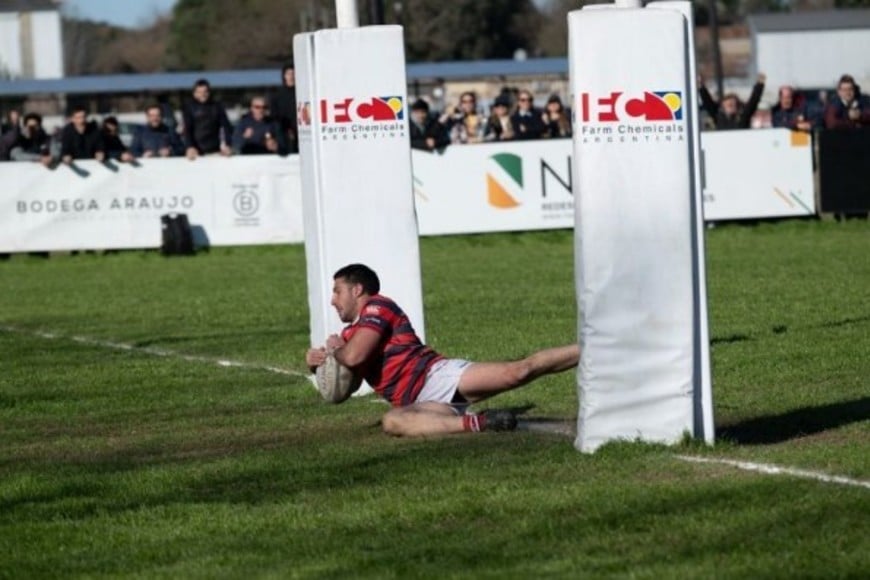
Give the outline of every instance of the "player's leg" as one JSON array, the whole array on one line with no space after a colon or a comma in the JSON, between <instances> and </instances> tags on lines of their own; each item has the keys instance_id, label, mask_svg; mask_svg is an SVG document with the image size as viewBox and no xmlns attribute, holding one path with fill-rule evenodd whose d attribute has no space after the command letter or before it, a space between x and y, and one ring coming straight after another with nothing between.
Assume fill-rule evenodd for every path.
<instances>
[{"instance_id":1,"label":"player's leg","mask_svg":"<svg viewBox=\"0 0 870 580\"><path fill-rule=\"evenodd\" d=\"M568 345L541 350L521 360L516 361L472 363L462 374L459 381L458 392L470 402L477 402L498 394L524 385L544 375L560 372L576 367L579 361L580 349L578 344Z\"/></svg>"},{"instance_id":2,"label":"player's leg","mask_svg":"<svg viewBox=\"0 0 870 580\"><path fill-rule=\"evenodd\" d=\"M382 429L389 435L409 437L438 436L470 432L493 431L513 431L517 426L516 417L512 412L503 410L487 410L478 414L462 412L462 407L429 401L415 404L405 407L391 409L382 419Z\"/></svg>"},{"instance_id":3,"label":"player's leg","mask_svg":"<svg viewBox=\"0 0 870 580\"><path fill-rule=\"evenodd\" d=\"M421 402L406 407L394 408L387 412L382 419L382 427L385 433L396 436L433 436L460 433L466 430L463 424L463 416L457 413L455 409L446 403L428 402Z\"/></svg>"}]
</instances>

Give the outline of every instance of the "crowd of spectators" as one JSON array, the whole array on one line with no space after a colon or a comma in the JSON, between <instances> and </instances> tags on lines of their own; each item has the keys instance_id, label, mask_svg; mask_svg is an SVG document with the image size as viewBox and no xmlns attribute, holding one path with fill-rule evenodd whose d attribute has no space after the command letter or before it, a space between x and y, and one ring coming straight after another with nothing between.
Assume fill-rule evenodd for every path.
<instances>
[{"instance_id":1,"label":"crowd of spectators","mask_svg":"<svg viewBox=\"0 0 870 580\"><path fill-rule=\"evenodd\" d=\"M66 124L50 137L42 127L42 116L30 112L22 118L17 110L10 110L0 128L0 161L37 161L48 167L61 163L73 165L76 160L131 162L141 158L184 156L192 160L204 155L288 154L298 152L296 128L295 79L293 66L286 66L282 72L282 86L268 99L262 95L251 97L248 112L233 126L222 103L213 98L209 82L205 79L196 80L189 100L183 104L180 113L182 124L177 123L175 112L166 100L155 101L144 109L144 122L134 133L128 146L121 137L119 120L114 116L105 116L100 123L88 118L87 107L74 103L70 108Z\"/></svg>"},{"instance_id":2,"label":"crowd of spectators","mask_svg":"<svg viewBox=\"0 0 870 580\"><path fill-rule=\"evenodd\" d=\"M544 108L535 107L534 96L530 91L504 88L490 105L488 114L484 114L478 103L477 95L469 90L461 94L457 105L447 107L441 114L431 112L429 103L419 98L411 106L411 119L410 130L412 147L427 150L441 149L449 144L466 144L488 142L570 137L572 133L570 113L563 105L560 97L555 94L549 97Z\"/></svg>"},{"instance_id":3,"label":"crowd of spectators","mask_svg":"<svg viewBox=\"0 0 870 580\"><path fill-rule=\"evenodd\" d=\"M76 160L89 159L131 162L139 158L184 156L192 160L204 155L290 154L298 152L297 121L294 68L288 64L281 72L281 86L269 96L257 95L250 99L248 112L233 126L222 103L214 99L208 80L202 79L195 82L190 99L180 108L181 125L167 100L159 100L145 107L144 122L134 134L129 147L120 139L118 119L112 116L106 117L99 123L88 119L86 107L73 106L66 125L54 136L49 136L43 128L41 115L29 113L22 117L18 111L9 111L0 129L0 161L34 161L50 167L58 162L70 164ZM428 151L441 150L449 145L571 137L572 132L571 113L556 93L550 96L542 108L535 105L535 95L529 90L505 87L487 107L481 107L476 94L470 90L462 93L457 103L440 112L434 111L426 100L418 99L410 105L409 128L412 147ZM822 128L835 129L870 126L870 99L863 95L851 75L843 75L838 81L835 97L810 101L792 86L780 86L777 101L770 109L771 126L807 132ZM758 76L747 101L743 102L735 93L726 93L717 102L707 89L702 77L698 78L700 103L712 128L719 130L749 129L761 101L766 79L764 74Z\"/></svg>"}]
</instances>

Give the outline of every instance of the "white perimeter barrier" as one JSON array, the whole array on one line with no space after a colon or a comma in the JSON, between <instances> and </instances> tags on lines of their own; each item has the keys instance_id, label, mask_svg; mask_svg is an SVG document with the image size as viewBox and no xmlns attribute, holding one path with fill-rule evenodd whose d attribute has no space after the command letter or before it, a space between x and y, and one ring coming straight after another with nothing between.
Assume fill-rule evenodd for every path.
<instances>
[{"instance_id":1,"label":"white perimeter barrier","mask_svg":"<svg viewBox=\"0 0 870 580\"><path fill-rule=\"evenodd\" d=\"M152 248L160 245L159 215L172 211L188 213L193 223L202 227L213 246L303 242L299 157L246 156L229 158L142 160L139 168L117 163L112 170L96 162L80 162L86 178L63 166L51 171L33 163L0 163L0 252L109 248ZM574 228L574 183L571 173L572 147L570 139L447 147L443 154L413 151L414 187L420 235L432 235ZM706 221L815 215L811 144L807 136L780 129L702 133Z\"/></svg>"},{"instance_id":2,"label":"white perimeter barrier","mask_svg":"<svg viewBox=\"0 0 870 580\"><path fill-rule=\"evenodd\" d=\"M161 246L161 215L172 212L188 214L191 223L207 236L207 243L216 246L300 242L303 238L299 165L297 160L268 156L249 156L232 158L205 157L192 161L181 158L139 161L137 167L126 164L102 164L95 161L78 162L74 170L64 164L50 171L37 163L0 163L0 251L7 252L94 249L152 248Z\"/></svg>"}]
</instances>

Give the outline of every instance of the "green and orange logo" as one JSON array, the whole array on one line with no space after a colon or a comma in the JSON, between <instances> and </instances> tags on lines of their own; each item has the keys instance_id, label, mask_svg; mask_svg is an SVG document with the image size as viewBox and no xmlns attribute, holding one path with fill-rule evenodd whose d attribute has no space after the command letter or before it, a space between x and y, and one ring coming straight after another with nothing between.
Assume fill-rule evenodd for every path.
<instances>
[{"instance_id":1,"label":"green and orange logo","mask_svg":"<svg viewBox=\"0 0 870 580\"><path fill-rule=\"evenodd\" d=\"M522 191L523 185L523 170L521 157L511 153L501 153L489 157L491 167L486 173L488 203L496 208L505 209L510 209L521 205L516 196L509 191Z\"/></svg>"}]
</instances>

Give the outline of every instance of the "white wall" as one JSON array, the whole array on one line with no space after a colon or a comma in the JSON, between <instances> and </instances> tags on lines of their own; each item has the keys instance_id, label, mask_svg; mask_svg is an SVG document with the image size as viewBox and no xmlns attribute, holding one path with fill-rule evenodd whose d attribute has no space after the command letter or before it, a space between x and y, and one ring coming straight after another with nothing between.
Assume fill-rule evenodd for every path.
<instances>
[{"instance_id":1,"label":"white wall","mask_svg":"<svg viewBox=\"0 0 870 580\"><path fill-rule=\"evenodd\" d=\"M779 86L789 84L799 87L834 88L840 76L845 73L852 74L859 84L870 85L870 30L849 30L780 32L766 32L757 34L755 41L755 71L767 74L767 86L774 96Z\"/></svg>"},{"instance_id":2,"label":"white wall","mask_svg":"<svg viewBox=\"0 0 870 580\"><path fill-rule=\"evenodd\" d=\"M19 18L17 13L4 13L0 15L0 78L4 78L8 73L15 77L21 75L22 59L19 37Z\"/></svg>"},{"instance_id":3,"label":"white wall","mask_svg":"<svg viewBox=\"0 0 870 580\"><path fill-rule=\"evenodd\" d=\"M34 40L34 78L40 79L55 78L60 78L64 76L63 51L60 13L56 11L32 12L32 36Z\"/></svg>"},{"instance_id":4,"label":"white wall","mask_svg":"<svg viewBox=\"0 0 870 580\"><path fill-rule=\"evenodd\" d=\"M64 74L60 13L56 11L41 11L30 13L30 36L33 40L32 48L34 63L33 79L61 78ZM0 18L0 74L9 73L13 77L24 77L22 46L22 21L19 13L1 13Z\"/></svg>"}]
</instances>

